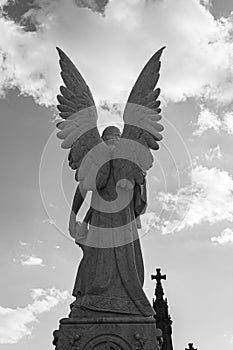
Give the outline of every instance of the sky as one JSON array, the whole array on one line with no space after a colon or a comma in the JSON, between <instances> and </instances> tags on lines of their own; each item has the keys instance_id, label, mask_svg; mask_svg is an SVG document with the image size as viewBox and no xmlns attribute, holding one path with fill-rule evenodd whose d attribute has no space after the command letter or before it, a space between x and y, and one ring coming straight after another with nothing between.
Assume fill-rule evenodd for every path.
<instances>
[{"instance_id":1,"label":"sky","mask_svg":"<svg viewBox=\"0 0 233 350\"><path fill-rule=\"evenodd\" d=\"M0 350L52 349L52 332L58 327L59 319L68 316L71 294L81 253L68 234L69 211L76 185L73 172L67 165L67 151L61 150L59 140L55 137L56 97L61 83L56 46L62 48L76 64L90 87L99 111L99 127L121 123L120 111L140 71L154 52L164 46L160 81L164 131L160 149L154 153L154 166L148 173L148 211L142 218L141 240L146 274L145 289L148 298L152 301L156 284L149 277L159 266L168 278L163 284L173 322L173 343L175 349L184 349L190 341L199 350L231 350L233 346L233 167L232 157L233 113L233 4L231 0L109 0L83 0L65 1L39 0L14 1L0 0L0 110L1 188L0 215L1 221L0 278Z\"/></svg>"}]
</instances>

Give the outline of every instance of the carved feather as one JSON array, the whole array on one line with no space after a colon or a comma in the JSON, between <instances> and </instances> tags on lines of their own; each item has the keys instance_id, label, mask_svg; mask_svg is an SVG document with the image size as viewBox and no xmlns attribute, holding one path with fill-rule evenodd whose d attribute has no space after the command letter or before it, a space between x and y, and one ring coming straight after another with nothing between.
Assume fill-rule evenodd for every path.
<instances>
[{"instance_id":1,"label":"carved feather","mask_svg":"<svg viewBox=\"0 0 233 350\"><path fill-rule=\"evenodd\" d=\"M161 103L158 99L160 94L160 88L156 87L158 81L160 76L159 72L161 65L160 58L164 48L162 48L153 55L140 73L130 93L123 115L124 123L124 127L122 135L122 138L135 141L144 146L137 147L137 143L132 143L132 147L135 150L131 152L137 155L137 161L143 171L149 170L153 163L153 156L149 149L158 150L160 145L157 143L163 139L161 133L164 129L162 125L157 122L161 119L160 111L161 113L161 108L159 108ZM133 178L137 181L135 177Z\"/></svg>"},{"instance_id":2,"label":"carved feather","mask_svg":"<svg viewBox=\"0 0 233 350\"><path fill-rule=\"evenodd\" d=\"M83 77L73 63L63 51L59 48L57 48L60 58L61 76L65 86L61 86L60 89L61 95L57 95L58 104L57 108L60 116L63 120L56 125L60 131L57 133L57 137L63 140L61 146L66 149L71 148L68 157L69 164L71 168L78 171L82 163L84 158L92 148L102 142L97 127L97 112L91 92ZM89 171L88 167L82 167L82 176L87 175ZM95 163L95 159L90 158L85 164ZM75 177L77 181L79 179L77 171Z\"/></svg>"},{"instance_id":3,"label":"carved feather","mask_svg":"<svg viewBox=\"0 0 233 350\"><path fill-rule=\"evenodd\" d=\"M75 109L74 109L67 105L61 104L63 105L57 105L58 110L61 112L69 112L74 113L76 112Z\"/></svg>"},{"instance_id":4,"label":"carved feather","mask_svg":"<svg viewBox=\"0 0 233 350\"><path fill-rule=\"evenodd\" d=\"M108 157L106 152L106 145L95 153L96 149L103 144L97 128L97 113L93 97L89 88L81 74L70 59L61 49L57 48L60 58L61 76L65 85L60 87L61 95L57 95L59 114L63 120L57 123L58 130L57 136L63 140L61 148L70 148L68 158L69 164L72 169L77 169L75 177L78 181L84 179L90 172L90 165L94 164L98 164L98 160ZM133 159L139 157L139 162L144 170L148 170L152 165L153 161L153 157L149 149L157 150L159 147L158 142L162 140L162 136L163 126L157 122L161 119L160 111L161 112L159 97L161 91L156 86L160 76L159 72L161 65L160 59L164 47L155 53L144 67L130 93L123 116L124 122L124 127L122 135L122 139L137 141L135 149L129 150ZM136 177L134 165L127 170L123 166L122 171L128 171L129 179L141 182L142 178L140 168ZM98 174L99 181L104 178L103 184L108 177L109 167L108 165L105 175ZM125 148L116 149L116 154L121 154L125 152ZM114 163L117 167L120 163L116 161ZM137 106L130 108L130 105Z\"/></svg>"},{"instance_id":5,"label":"carved feather","mask_svg":"<svg viewBox=\"0 0 233 350\"><path fill-rule=\"evenodd\" d=\"M66 105L70 106L74 111L76 107L74 103L68 99L67 100L64 96L60 95L57 95L58 102L62 105Z\"/></svg>"},{"instance_id":6,"label":"carved feather","mask_svg":"<svg viewBox=\"0 0 233 350\"><path fill-rule=\"evenodd\" d=\"M147 100L153 101L151 100L157 100L157 99L160 94L161 90L160 88L157 88L153 91L149 92L147 96L146 95Z\"/></svg>"},{"instance_id":7,"label":"carved feather","mask_svg":"<svg viewBox=\"0 0 233 350\"><path fill-rule=\"evenodd\" d=\"M64 119L70 118L69 117L73 114L70 112L63 112L59 113L59 116Z\"/></svg>"},{"instance_id":8,"label":"carved feather","mask_svg":"<svg viewBox=\"0 0 233 350\"><path fill-rule=\"evenodd\" d=\"M146 103L146 107L153 109L154 109L160 106L161 102L159 100L156 100L152 101L148 102L150 103Z\"/></svg>"}]
</instances>

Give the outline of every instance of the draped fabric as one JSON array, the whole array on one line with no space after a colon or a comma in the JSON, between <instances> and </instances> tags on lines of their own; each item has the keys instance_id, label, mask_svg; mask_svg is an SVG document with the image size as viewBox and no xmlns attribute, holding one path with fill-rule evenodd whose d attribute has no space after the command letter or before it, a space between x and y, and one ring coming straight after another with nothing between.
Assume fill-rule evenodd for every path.
<instances>
[{"instance_id":1,"label":"draped fabric","mask_svg":"<svg viewBox=\"0 0 233 350\"><path fill-rule=\"evenodd\" d=\"M89 225L85 238L82 242L83 256L79 266L73 292L76 299L75 305L79 307L84 307L91 310L109 312L148 316L154 315L154 312L143 290L144 276L144 270L143 261L140 243L138 236L137 226L139 215L145 211L146 205L146 183L141 184L135 183L134 187L131 191L127 188L119 189L118 193L131 197L129 204L117 213L108 213L97 210L95 206L91 205L85 219ZM108 183L103 190L102 196L109 199L113 198L112 188L113 182L109 179ZM93 192L92 199L92 205L96 201L97 193Z\"/></svg>"}]
</instances>

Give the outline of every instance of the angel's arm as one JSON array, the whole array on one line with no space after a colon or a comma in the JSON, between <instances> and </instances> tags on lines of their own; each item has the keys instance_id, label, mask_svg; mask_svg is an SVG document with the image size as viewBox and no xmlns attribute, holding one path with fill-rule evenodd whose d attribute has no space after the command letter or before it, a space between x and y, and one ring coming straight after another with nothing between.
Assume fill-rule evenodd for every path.
<instances>
[{"instance_id":1,"label":"angel's arm","mask_svg":"<svg viewBox=\"0 0 233 350\"><path fill-rule=\"evenodd\" d=\"M70 233L73 234L73 232L75 232L76 219L77 213L78 213L85 198L87 191L83 190L83 187L80 191L81 184L79 184L76 190L73 200L72 207L70 215L69 228Z\"/></svg>"},{"instance_id":2,"label":"angel's arm","mask_svg":"<svg viewBox=\"0 0 233 350\"><path fill-rule=\"evenodd\" d=\"M87 191L83 190L84 189L80 190L80 186L82 185L78 185L78 186L75 193L73 200L72 209L72 211L75 215L76 216L85 198Z\"/></svg>"}]
</instances>

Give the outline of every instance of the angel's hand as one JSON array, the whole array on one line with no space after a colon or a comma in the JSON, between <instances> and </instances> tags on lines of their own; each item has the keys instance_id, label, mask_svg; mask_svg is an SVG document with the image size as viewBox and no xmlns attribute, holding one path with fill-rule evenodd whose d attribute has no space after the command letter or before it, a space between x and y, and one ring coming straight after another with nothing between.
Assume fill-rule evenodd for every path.
<instances>
[{"instance_id":1,"label":"angel's hand","mask_svg":"<svg viewBox=\"0 0 233 350\"><path fill-rule=\"evenodd\" d=\"M75 241L76 245L77 243L81 248L83 244L85 244L88 232L88 225L84 220L81 224L81 222L76 222L75 230L76 232Z\"/></svg>"}]
</instances>

